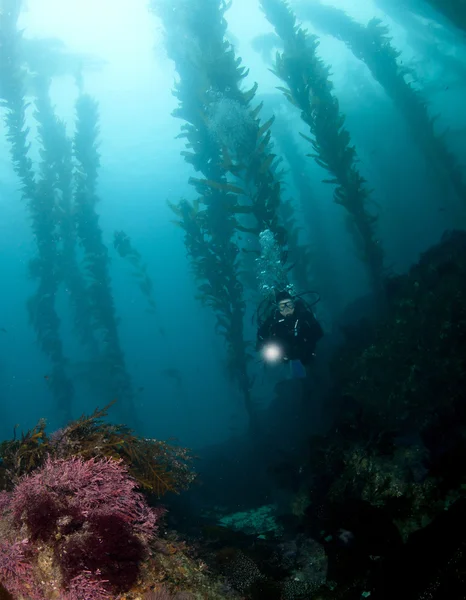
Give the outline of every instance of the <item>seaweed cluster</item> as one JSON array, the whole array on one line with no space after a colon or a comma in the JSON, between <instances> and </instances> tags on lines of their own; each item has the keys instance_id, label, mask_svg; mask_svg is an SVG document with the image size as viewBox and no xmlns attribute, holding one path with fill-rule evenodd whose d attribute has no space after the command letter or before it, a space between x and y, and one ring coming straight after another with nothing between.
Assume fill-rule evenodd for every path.
<instances>
[{"instance_id":1,"label":"seaweed cluster","mask_svg":"<svg viewBox=\"0 0 466 600\"><path fill-rule=\"evenodd\" d=\"M155 598L185 600L197 598L219 600L224 597L224 580L209 572L203 560L195 556L196 552L167 527L158 528L166 510L160 506L150 507L122 458L71 456L63 459L49 455L41 465L17 479L10 492L0 491L0 597L10 600L41 600L56 598L62 600L138 600ZM228 597L238 598L233 591Z\"/></svg>"},{"instance_id":2,"label":"seaweed cluster","mask_svg":"<svg viewBox=\"0 0 466 600\"><path fill-rule=\"evenodd\" d=\"M196 476L192 468L193 458L187 449L162 441L137 437L127 426L109 423L104 421L109 405L103 409L96 409L92 415L83 415L63 428L47 435L46 430L46 422L42 419L31 431L21 434L21 438L4 441L0 444L0 489L10 489L23 476L42 466L47 457L64 460L73 457L80 457L87 460L94 458L110 458L123 461L132 476L143 490L159 498L167 492L179 493L190 485Z\"/></svg>"},{"instance_id":3,"label":"seaweed cluster","mask_svg":"<svg viewBox=\"0 0 466 600\"><path fill-rule=\"evenodd\" d=\"M127 426L113 424L104 420L109 406L88 415L83 415L62 429L47 435L46 422L42 420L31 430L0 444L0 597L4 586L15 598L29 600L59 597L68 600L123 598L138 598L162 581L167 594L189 589L202 590L205 598L218 598L217 589L221 582L204 574L202 564L189 556L189 548L164 527L164 534L158 535L157 524L166 511L158 505L158 499L167 494L179 494L191 485L196 476L190 451L168 442L137 437ZM153 502L156 508L150 508L148 502Z\"/></svg>"},{"instance_id":4,"label":"seaweed cluster","mask_svg":"<svg viewBox=\"0 0 466 600\"><path fill-rule=\"evenodd\" d=\"M96 598L109 598L118 593L129 591L138 579L141 563L149 552L149 545L156 533L156 523L164 511L150 508L142 495L135 490L137 482L129 476L122 462L110 458L85 460L79 457L64 459L47 459L42 466L19 480L3 504L3 522L6 527L0 547L0 579L5 587L18 598L47 598L57 591L70 600L78 600L86 595Z\"/></svg>"}]
</instances>

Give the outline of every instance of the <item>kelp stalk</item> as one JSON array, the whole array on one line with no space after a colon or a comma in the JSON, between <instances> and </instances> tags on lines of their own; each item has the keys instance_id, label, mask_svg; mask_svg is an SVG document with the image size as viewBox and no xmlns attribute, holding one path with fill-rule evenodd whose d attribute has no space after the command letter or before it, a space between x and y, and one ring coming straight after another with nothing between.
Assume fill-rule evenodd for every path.
<instances>
[{"instance_id":1,"label":"kelp stalk","mask_svg":"<svg viewBox=\"0 0 466 600\"><path fill-rule=\"evenodd\" d=\"M316 36L309 36L306 31L296 24L296 19L286 3L281 0L261 0L261 5L267 18L273 26L284 45L284 51L277 54L274 70L275 74L285 83L286 87L280 88L291 103L301 111L301 117L309 127L313 138L302 136L311 143L315 153L311 155L317 163L332 174L334 178L324 181L337 186L334 195L335 202L343 206L351 216L352 230L356 245L367 268L372 286L377 293L382 291L384 271L382 247L375 233L376 216L369 212L367 206L370 199L370 192L365 186L365 181L356 167L356 152L350 141L350 136L344 125L344 116L340 113L338 100L332 92L332 85L329 79L329 70L317 55L318 42Z\"/></svg>"},{"instance_id":2,"label":"kelp stalk","mask_svg":"<svg viewBox=\"0 0 466 600\"><path fill-rule=\"evenodd\" d=\"M39 285L35 294L28 302L29 315L41 347L52 363L52 370L47 380L56 401L61 418L69 419L71 415L71 405L73 397L73 386L65 371L65 360L60 334L60 323L55 304L60 281L58 258L58 229L55 202L55 173L48 159L48 146L43 143L41 170L40 177L36 177L29 153L29 129L26 125L26 112L27 108L21 59L21 47L22 37L17 28L17 21L20 10L20 2L13 0L4 0L0 14L0 84L1 106L6 109L5 121L8 142L10 143L13 167L22 184L22 197L26 200L32 223L32 228L37 245L38 255L30 264L30 272L33 277L39 279ZM39 101L36 114L40 121L42 108ZM39 133L43 142L47 132L39 127Z\"/></svg>"},{"instance_id":3,"label":"kelp stalk","mask_svg":"<svg viewBox=\"0 0 466 600\"><path fill-rule=\"evenodd\" d=\"M244 338L244 325L245 303L243 297L243 287L238 278L238 248L232 240L234 233L234 219L231 214L215 209L214 202L220 201L222 192L217 192L210 198L204 198L203 202L207 204L206 209L200 209L199 202L191 204L185 200L171 207L178 216L178 223L185 232L185 244L199 290L202 303L212 308L216 316L216 332L223 336L227 346L229 375L237 383L242 394L252 430L257 429L257 417L251 390L253 381L248 373L248 366L251 357L248 353L248 345Z\"/></svg>"},{"instance_id":4,"label":"kelp stalk","mask_svg":"<svg viewBox=\"0 0 466 600\"><path fill-rule=\"evenodd\" d=\"M77 163L74 200L76 219L77 235L85 254L85 269L88 280L87 290L95 332L100 344L100 353L103 360L101 366L107 372L112 389L109 390L110 400L117 398L125 414L125 422L134 423L136 418L131 380L126 368L125 359L120 342L115 307L111 287L108 251L104 243L96 207L98 199L96 187L100 162L98 147L98 104L88 95L82 93L76 102L77 124L73 146L74 156Z\"/></svg>"},{"instance_id":5,"label":"kelp stalk","mask_svg":"<svg viewBox=\"0 0 466 600\"><path fill-rule=\"evenodd\" d=\"M202 302L212 308L216 315L218 332L224 336L227 347L229 372L240 388L252 428L256 423L256 415L251 395L252 381L248 373L249 356L243 332L245 307L242 284L239 279L238 248L235 238L238 227L236 213L251 213L251 206L240 206L238 201L244 191L231 184L226 177L233 166L223 160L221 146L237 147L256 139L257 133L253 124L239 121L237 131L228 128L220 112L229 101L222 96L231 87L239 93L238 83L244 76L244 69L240 68L228 43L224 38L226 26L223 16L226 5L215 0L201 3L196 0L189 3L179 2L175 13L171 3L154 3L154 10L161 18L165 29L167 53L173 59L180 78L174 92L180 104L173 115L184 120L181 137L186 138L187 151L182 153L186 161L203 174L204 179L194 178L189 179L199 195L193 205L186 201L171 206L178 218L177 222L185 231L185 243L201 295ZM215 73L218 80L211 82ZM186 60L187 52L191 59ZM232 105L238 109L237 102Z\"/></svg>"},{"instance_id":6,"label":"kelp stalk","mask_svg":"<svg viewBox=\"0 0 466 600\"><path fill-rule=\"evenodd\" d=\"M50 196L54 199L53 214L56 222L57 234L56 244L57 248L57 274L66 287L71 306L75 331L83 345L90 351L92 356L96 356L98 351L91 320L91 314L85 282L77 262L76 253L76 235L73 211L73 180L72 141L66 134L66 124L57 117L51 104L49 94L49 83L39 75L35 79L36 105L35 119L38 123L39 139L42 145L41 154L43 160L42 171L47 174Z\"/></svg>"},{"instance_id":7,"label":"kelp stalk","mask_svg":"<svg viewBox=\"0 0 466 600\"><path fill-rule=\"evenodd\" d=\"M405 77L415 78L414 72L398 62L401 52L393 47L389 33L389 28L378 19L372 19L366 27L352 19L343 11L317 2L310 4L299 4L300 13L323 31L343 41L358 59L363 61L402 115L415 143L425 157L429 169L433 170L440 182L443 182L446 189L451 187L462 204L458 218L464 219L464 205L466 201L466 187L463 170L454 155L447 146L444 135L438 135L435 130L436 117L429 116L427 102Z\"/></svg>"},{"instance_id":8,"label":"kelp stalk","mask_svg":"<svg viewBox=\"0 0 466 600\"><path fill-rule=\"evenodd\" d=\"M236 228L243 233L252 235L251 241L257 245L257 236L265 229L271 229L282 247L286 246L286 232L280 222L280 182L276 175L276 168L280 160L271 150L271 128L274 116L264 123L260 121L259 114L263 105L252 106L257 88L257 83L250 90L242 91L242 82L248 73L226 37L227 24L224 15L231 4L220 0L194 1L177 0L174 12L172 3L153 1L154 9L162 18L167 34L167 48L170 56L174 61L181 79L174 94L185 104L175 111L174 115L187 121L180 136L187 139L187 150L181 154L198 171L203 172L205 179L190 178L197 191L202 196L211 186L217 189L223 185L225 191L233 196L229 204L229 209L237 218ZM201 128L205 133L210 151L217 154L216 169L205 173L204 158L196 152L198 140L192 126ZM225 179L222 183L217 179L219 175Z\"/></svg>"}]
</instances>

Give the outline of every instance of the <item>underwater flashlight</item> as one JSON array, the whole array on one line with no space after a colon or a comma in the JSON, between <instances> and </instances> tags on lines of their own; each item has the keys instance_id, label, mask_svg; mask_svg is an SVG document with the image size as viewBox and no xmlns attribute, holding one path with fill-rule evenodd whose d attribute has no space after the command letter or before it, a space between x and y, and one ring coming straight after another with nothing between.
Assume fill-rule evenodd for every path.
<instances>
[{"instance_id":1,"label":"underwater flashlight","mask_svg":"<svg viewBox=\"0 0 466 600\"><path fill-rule=\"evenodd\" d=\"M274 343L271 343L266 345L263 349L263 355L264 359L268 362L276 362L282 358L283 352L280 346Z\"/></svg>"}]
</instances>

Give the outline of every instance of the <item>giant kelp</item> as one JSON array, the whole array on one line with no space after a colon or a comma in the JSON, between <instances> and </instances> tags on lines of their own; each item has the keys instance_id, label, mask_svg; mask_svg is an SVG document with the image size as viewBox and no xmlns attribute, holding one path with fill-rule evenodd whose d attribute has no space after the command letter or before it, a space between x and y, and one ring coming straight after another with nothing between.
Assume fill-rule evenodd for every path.
<instances>
[{"instance_id":1,"label":"giant kelp","mask_svg":"<svg viewBox=\"0 0 466 600\"><path fill-rule=\"evenodd\" d=\"M65 122L57 118L49 97L49 82L40 74L36 74L34 84L36 110L34 116L38 126L38 138L42 146L40 153L42 160L41 167L47 195L53 202L52 207L56 230L55 238L57 257L56 277L65 284L72 309L74 329L84 347L95 357L98 350L92 325L90 308L84 279L78 264L76 253L76 235L73 211L73 167L72 140L67 136ZM39 272L41 268L37 261L32 261L30 268L31 273Z\"/></svg>"},{"instance_id":2,"label":"giant kelp","mask_svg":"<svg viewBox=\"0 0 466 600\"><path fill-rule=\"evenodd\" d=\"M135 418L131 404L131 387L118 337L117 325L109 279L107 249L103 243L95 207L95 188L100 157L95 150L98 116L94 101L81 93L77 106L77 130L73 142L66 134L66 126L56 115L48 94L49 81L43 73L34 73L35 110L33 115L37 123L40 161L37 170L30 157L29 129L26 125L26 110L24 68L22 61L22 36L16 26L21 4L16 0L7 0L1 14L2 60L0 76L0 87L6 114L7 137L10 144L14 169L22 183L22 192L32 217L32 226L38 249L38 256L30 262L30 275L40 281L38 290L28 303L30 318L35 329L42 349L52 362L53 368L46 380L56 398L62 417L70 420L73 386L67 374L60 335L60 320L55 306L57 294L62 283L66 285L72 309L75 330L92 358L101 357L100 368L106 368L109 399L117 397L123 400L122 407L128 410L128 422ZM79 268L75 252L78 238L84 249L84 274Z\"/></svg>"},{"instance_id":3,"label":"giant kelp","mask_svg":"<svg viewBox=\"0 0 466 600\"><path fill-rule=\"evenodd\" d=\"M248 345L243 336L243 322L245 310L245 303L243 297L243 288L238 279L238 248L232 239L234 230L234 217L229 213L222 215L220 210L213 205L208 204L206 210L200 210L198 202L191 205L187 200L171 206L178 217L177 223L182 227L185 233L185 243L200 293L200 299L206 305L212 307L216 315L216 332L223 336L227 345L228 357L228 368L232 379L237 381L244 398L245 405L252 427L256 422L255 409L251 394L252 381L248 374L248 363L250 359ZM219 201L219 197L214 194L212 201ZM216 217L214 223L210 213L214 213Z\"/></svg>"},{"instance_id":4,"label":"giant kelp","mask_svg":"<svg viewBox=\"0 0 466 600\"><path fill-rule=\"evenodd\" d=\"M271 129L273 117L262 124L259 115L263 104L251 107L258 85L244 91L241 84L248 73L226 37L227 24L224 16L230 4L217 0L187 2L179 0L174 11L173 2L153 1L154 9L164 23L168 55L173 59L180 78L174 92L180 103L173 115L185 121L180 137L186 139L186 150L181 154L203 177L191 177L190 181L199 196L192 206L185 201L173 208L181 218L179 222L186 232L185 239L204 301L215 308L219 328L227 340L231 371L239 381L250 414L250 381L246 368L249 358L242 332L245 306L242 297L242 283L250 283L250 278L241 278L240 258L244 265L244 272L253 270L247 260L258 252L258 236L262 231L270 230L283 250L281 260L285 263L287 256L287 242L296 257L301 255L291 203L287 207L286 220L296 233L289 240L282 222L280 180L276 170L280 160L273 152L271 144Z\"/></svg>"},{"instance_id":5,"label":"giant kelp","mask_svg":"<svg viewBox=\"0 0 466 600\"><path fill-rule=\"evenodd\" d=\"M441 80L437 78L433 81L429 81L429 71L424 71L426 78L422 82L422 89L424 94L428 91L445 91L461 85L466 77L466 65L460 56L449 52L458 40L458 32L447 28L438 23L432 23L427 28L424 18L414 12L416 5L396 0L375 0L375 4L392 20L405 30L407 36L406 41L413 50L421 53L424 59L420 64L421 69L428 63L429 67L436 65L441 68L444 75ZM449 84L445 86L444 77L448 78ZM426 12L430 12L426 4L425 5Z\"/></svg>"},{"instance_id":6,"label":"giant kelp","mask_svg":"<svg viewBox=\"0 0 466 600\"><path fill-rule=\"evenodd\" d=\"M378 19L373 19L365 26L350 18L344 11L317 2L310 4L298 4L300 13L323 31L344 41L358 60L364 61L375 80L379 82L396 107L405 119L406 125L418 147L425 157L429 169L433 170L441 183L447 188L451 187L463 204L466 200L466 186L463 170L457 159L447 146L446 135L438 135L435 129L435 123L438 117L429 115L428 104L422 93L415 88L409 79L415 79L415 72L399 59L401 52L393 46L388 26ZM457 217L464 219L464 207L462 205Z\"/></svg>"},{"instance_id":7,"label":"giant kelp","mask_svg":"<svg viewBox=\"0 0 466 600\"><path fill-rule=\"evenodd\" d=\"M22 37L16 26L21 4L15 0L4 1L0 15L0 85L1 107L6 109L5 120L8 141L10 145L13 167L22 184L22 196L26 201L31 218L33 231L37 246L37 256L30 264L31 275L40 281L35 295L28 302L29 316L36 333L40 346L52 363L52 376L48 380L57 403L57 408L66 419L70 417L73 392L73 386L65 371L65 359L60 334L60 320L56 311L55 300L60 282L60 268L58 262L58 241L59 221L55 201L55 175L54 164L48 162L50 147L45 137L45 130L40 128L39 132L42 143L42 158L40 174L36 174L30 156L29 129L26 125L26 111L28 106L25 97L22 65L20 58ZM36 114L41 118L44 110L39 101Z\"/></svg>"},{"instance_id":8,"label":"giant kelp","mask_svg":"<svg viewBox=\"0 0 466 600\"><path fill-rule=\"evenodd\" d=\"M335 310L339 304L341 291L335 273L330 251L333 244L331 236L325 235L322 206L319 202L309 201L315 194L314 186L310 176L305 157L296 137L292 126L282 109L287 102L283 96L275 94L262 94L261 98L267 106L272 107L276 116L273 133L280 154L286 162L286 173L295 187L300 206L301 218L304 222L304 228L310 240L309 245L297 245L299 232L303 228L296 225L295 212L290 213L291 220L289 222L287 207L291 201L282 202L282 217L288 234L289 248L288 263L293 266L289 275L300 290L308 290L310 285L313 289L318 289L323 301Z\"/></svg>"},{"instance_id":9,"label":"giant kelp","mask_svg":"<svg viewBox=\"0 0 466 600\"><path fill-rule=\"evenodd\" d=\"M95 334L97 339L103 368L108 375L111 389L108 390L110 400L116 397L122 400L122 408L126 413L126 422L130 423L135 421L134 399L131 380L126 368L125 359L119 337L118 326L109 272L109 262L108 250L104 242L96 207L98 199L96 190L100 158L98 150L98 105L89 95L81 94L76 103L77 124L73 144L73 154L78 166L75 173L74 205L77 237L84 251L84 267L87 278L87 291Z\"/></svg>"},{"instance_id":10,"label":"giant kelp","mask_svg":"<svg viewBox=\"0 0 466 600\"><path fill-rule=\"evenodd\" d=\"M233 380L237 381L244 398L245 405L251 425L255 425L255 411L251 394L252 381L248 373L248 365L250 358L243 332L243 322L245 310L245 303L243 297L243 288L238 276L238 260L239 250L234 240L236 219L230 207L236 205L236 196L228 191L225 175L220 168L215 180L221 182L218 189L213 186L206 189L200 199L191 204L185 200L171 206L178 218L177 222L184 229L186 247L197 282L201 300L204 304L213 308L217 319L216 332L224 336L227 347L229 372ZM209 161L216 161L216 155L209 152L200 145L200 149L205 158L210 157ZM205 168L211 170L207 163Z\"/></svg>"},{"instance_id":11,"label":"giant kelp","mask_svg":"<svg viewBox=\"0 0 466 600\"><path fill-rule=\"evenodd\" d=\"M312 241L309 248L304 248L302 253L298 257L298 270L293 266L293 278L300 289L304 289L304 282L311 277L326 304L334 309L339 306L341 291L335 271L335 265L331 258L330 250L332 242L331 236L325 235L325 228L322 219L322 212L317 203L309 202L310 191L314 188L305 163L306 159L303 155L290 126L281 123L282 127L276 127L274 133L280 148L290 167L290 175L297 190L304 219ZM308 254L308 264L306 269L305 253ZM294 264L293 253L290 258L290 262ZM313 268L310 274L309 265Z\"/></svg>"},{"instance_id":12,"label":"giant kelp","mask_svg":"<svg viewBox=\"0 0 466 600\"><path fill-rule=\"evenodd\" d=\"M255 418L251 395L252 382L248 373L249 356L243 333L243 320L245 309L242 284L239 280L238 248L234 238L238 225L236 211L250 212L250 207L241 208L237 200L244 191L228 182L228 171L220 152L220 145L209 129L205 108L213 74L217 76L216 86L221 86L217 93L222 93L229 85L238 90L238 83L244 76L243 69L239 69L229 44L224 40L225 24L223 17L226 6L217 2L209 2L207 11L196 2L188 4L181 2L176 13L169 3L154 3L154 8L161 18L166 32L166 44L169 55L175 62L180 78L175 90L179 103L174 115L185 120L181 136L187 139L188 150L183 153L185 159L204 175L204 179L190 178L200 197L192 204L184 200L172 206L185 233L185 243L203 301L214 309L217 320L217 329L224 337L227 344L229 371L238 383L245 400L245 405L252 424ZM239 138L238 143L242 143L247 136L247 127ZM204 30L205 20L209 20L209 27ZM180 36L180 32L184 27L186 35Z\"/></svg>"},{"instance_id":13,"label":"giant kelp","mask_svg":"<svg viewBox=\"0 0 466 600\"><path fill-rule=\"evenodd\" d=\"M334 178L324 181L337 186L334 193L334 201L345 208L351 217L352 229L356 247L367 268L371 283L377 292L381 292L383 277L383 250L375 232L377 217L368 210L370 193L365 185L365 181L356 168L356 150L350 143L350 136L344 125L344 116L340 113L338 100L332 92L332 85L329 79L329 71L317 54L318 40L296 24L296 19L286 3L281 0L261 0L261 5L266 15L284 44L284 51L277 54L273 72L284 82L286 87L281 88L286 97L301 111L301 117L309 127L313 138L302 136L311 143L316 154L312 155L317 163L332 174Z\"/></svg>"},{"instance_id":14,"label":"giant kelp","mask_svg":"<svg viewBox=\"0 0 466 600\"><path fill-rule=\"evenodd\" d=\"M271 139L273 117L262 123L259 115L264 103L253 106L257 85L243 91L242 83L248 72L236 55L233 47L226 38L227 25L224 16L229 7L229 3L216 1L206 4L180 2L175 18L172 9L165 10L167 3L154 3L165 22L169 23L171 18L170 31L175 32L167 42L170 55L175 61L182 79L177 86L175 93L181 104L174 115L187 121L180 136L187 139L187 150L182 153L186 160L197 170L202 170L202 160L196 151L199 141L205 136L205 141L219 156L219 165L228 182L228 192L236 196L236 202L229 208L237 216L236 229L246 235L246 239L257 247L257 236L266 229L271 230L284 248L287 244L293 254L301 254L299 245L294 246L295 237L288 241L286 229L280 221L281 183L277 167L282 159L274 154ZM218 186L219 182L205 173L205 179L190 178L199 194L203 194L211 186ZM212 23L217 21L218 25L205 32L206 22ZM202 11L203 18L195 18L196 11ZM288 221L296 219L288 212ZM190 58L187 62L185 56L188 51ZM184 36L178 35L182 29Z\"/></svg>"},{"instance_id":15,"label":"giant kelp","mask_svg":"<svg viewBox=\"0 0 466 600\"><path fill-rule=\"evenodd\" d=\"M185 120L180 137L187 138L187 150L182 155L196 170L204 173L205 179L192 178L191 182L201 196L212 187L218 188L220 182L206 172L204 157L197 152L200 144L206 144L219 158L216 162L216 172L212 169L211 174L224 176L229 186L224 190L235 196L237 202L230 208L236 215L250 215L253 219L251 226L245 226L243 230L257 235L267 227L285 243L285 232L279 223L280 185L273 172L277 159L270 146L273 117L262 124L259 115L263 105L251 107L257 88L257 83L249 90L242 90L242 83L248 73L226 36L227 24L224 15L231 4L217 0L210 0L206 2L190 2L180 1L174 13L172 3L154 2L155 8L163 20L167 34L167 46L170 57L174 60L181 78L174 92L180 103L173 115Z\"/></svg>"}]
</instances>

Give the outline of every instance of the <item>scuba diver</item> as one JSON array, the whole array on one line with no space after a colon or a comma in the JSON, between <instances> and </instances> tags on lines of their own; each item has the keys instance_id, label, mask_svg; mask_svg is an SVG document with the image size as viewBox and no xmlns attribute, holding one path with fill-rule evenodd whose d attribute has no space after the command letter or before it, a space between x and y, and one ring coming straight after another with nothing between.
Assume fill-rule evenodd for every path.
<instances>
[{"instance_id":1,"label":"scuba diver","mask_svg":"<svg viewBox=\"0 0 466 600\"><path fill-rule=\"evenodd\" d=\"M306 368L310 365L315 355L315 347L324 334L322 327L315 317L311 307L298 297L294 297L288 291L275 291L275 301L272 307L272 313L258 327L256 350L260 351L267 362L276 362L281 361L290 363L292 375L299 378L306 378Z\"/></svg>"}]
</instances>

